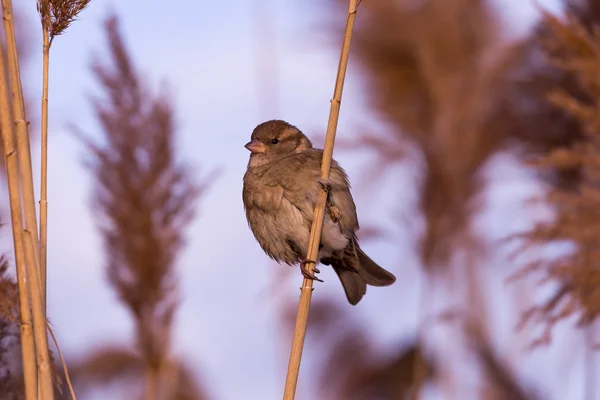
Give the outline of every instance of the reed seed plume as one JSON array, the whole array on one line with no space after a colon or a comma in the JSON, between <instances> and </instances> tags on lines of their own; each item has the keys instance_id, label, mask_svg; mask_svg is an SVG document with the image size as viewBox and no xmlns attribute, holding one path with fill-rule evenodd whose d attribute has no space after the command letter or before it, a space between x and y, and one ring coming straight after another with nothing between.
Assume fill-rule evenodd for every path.
<instances>
[{"instance_id":1,"label":"reed seed plume","mask_svg":"<svg viewBox=\"0 0 600 400\"><path fill-rule=\"evenodd\" d=\"M549 35L544 43L552 65L571 75L578 88L578 96L558 86L548 94L548 101L568 113L579 122L582 138L566 146L554 149L541 157L535 165L558 170L576 167L579 171L578 178L569 187L553 186L548 190L547 201L556 210L553 220L540 222L531 231L519 236L527 247L546 244L567 243L572 245L571 251L549 260L537 260L525 266L524 272L541 271L547 281L555 282L559 289L543 303L532 308L525 314L523 322L539 322L545 327L543 334L533 344L548 343L551 337L551 329L557 322L575 315L580 325L587 325L594 321L600 312L600 270L598 266L600 255L596 241L600 234L600 193L598 185L600 181L600 118L597 111L600 106L600 31L588 27L572 13L564 20L545 12L543 20Z\"/></svg>"},{"instance_id":2,"label":"reed seed plume","mask_svg":"<svg viewBox=\"0 0 600 400\"><path fill-rule=\"evenodd\" d=\"M88 6L91 0L37 0L37 9L41 16L43 28L48 32L50 43L57 36L61 35L77 18L78 14Z\"/></svg>"},{"instance_id":3,"label":"reed seed plume","mask_svg":"<svg viewBox=\"0 0 600 400\"><path fill-rule=\"evenodd\" d=\"M177 162L175 155L175 130L172 107L166 98L152 98L138 78L121 38L117 21L114 17L105 22L114 67L108 67L95 62L92 70L109 95L104 99L96 98L92 102L105 135L105 145L85 141L94 158L90 165L97 179L94 201L107 248L109 277L122 299L135 315L143 314L147 308L153 309L170 298L175 287L174 266L177 255L184 242L182 231L192 218L196 199L203 187L194 183L186 166Z\"/></svg>"},{"instance_id":4,"label":"reed seed plume","mask_svg":"<svg viewBox=\"0 0 600 400\"><path fill-rule=\"evenodd\" d=\"M107 273L109 281L134 319L136 346L132 354L127 348L110 354L101 352L82 364L92 369L97 365L96 382L103 379L102 365L124 359L123 364L145 378L145 399L163 398L164 391L178 389L168 384L169 369L174 366L171 356L171 328L178 302L177 291L176 260L184 244L184 230L193 218L197 199L208 187L209 179L197 184L188 166L177 160L175 145L176 131L173 106L167 97L153 95L141 79L126 48L120 31L117 17L113 16L105 21L110 58L109 62L94 61L92 69L105 94L92 99L92 105L103 134L102 142L95 142L80 134L90 156L87 163L95 178L93 205L104 240L107 258Z\"/></svg>"},{"instance_id":5,"label":"reed seed plume","mask_svg":"<svg viewBox=\"0 0 600 400\"><path fill-rule=\"evenodd\" d=\"M355 143L360 148L372 147L381 156L374 162L381 167L389 167L393 158L403 157L402 146L416 146L421 152L425 171L419 190L419 207L426 220L426 230L422 238L420 251L424 267L429 268L445 264L452 256L457 244L467 247L476 239L469 232L470 217L478 212L476 197L482 187L480 173L487 160L498 151L504 149L511 133L499 115L501 98L495 94L504 92L508 73L520 59L524 47L521 42L507 43L500 22L484 0L433 0L411 5L375 0L363 3L364 17L357 26L356 55L373 109L388 125L390 131L386 138L375 138L369 131Z\"/></svg>"}]
</instances>

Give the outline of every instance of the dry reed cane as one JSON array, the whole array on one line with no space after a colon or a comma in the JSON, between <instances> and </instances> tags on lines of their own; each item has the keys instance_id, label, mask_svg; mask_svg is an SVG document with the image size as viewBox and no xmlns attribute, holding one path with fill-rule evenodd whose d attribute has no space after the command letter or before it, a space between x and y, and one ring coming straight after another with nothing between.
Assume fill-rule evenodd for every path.
<instances>
[{"instance_id":1,"label":"dry reed cane","mask_svg":"<svg viewBox=\"0 0 600 400\"><path fill-rule=\"evenodd\" d=\"M39 246L37 234L37 224L29 137L21 82L11 0L2 0L5 36L7 45L7 60L13 99L13 112L16 129L18 156L23 194L23 204L25 212L25 230L22 231L25 249L25 257L32 306L34 339L38 364L38 398L42 400L52 400L54 396L49 358L49 353L46 329L45 306L45 300L41 294L41 281L39 271Z\"/></svg>"},{"instance_id":2,"label":"dry reed cane","mask_svg":"<svg viewBox=\"0 0 600 400\"><path fill-rule=\"evenodd\" d=\"M32 319L29 298L27 275L22 237L22 217L20 187L17 155L14 145L14 134L7 83L6 68L4 61L4 46L0 46L0 127L5 153L5 162L8 184L16 267L19 296L21 344L25 393L25 400L35 400L37 396L37 367L32 327Z\"/></svg>"},{"instance_id":3,"label":"dry reed cane","mask_svg":"<svg viewBox=\"0 0 600 400\"><path fill-rule=\"evenodd\" d=\"M28 124L26 120L24 102L21 82L20 77L19 65L14 26L12 7L12 0L2 0L4 25L7 48L8 67L13 99L13 106L14 122L16 127L17 147L23 193L23 203L25 214L25 218L26 228L35 233L35 239L33 248L35 259L39 261L39 244L37 238L37 220L35 206L35 197L34 192L30 145L28 130Z\"/></svg>"},{"instance_id":4,"label":"dry reed cane","mask_svg":"<svg viewBox=\"0 0 600 400\"><path fill-rule=\"evenodd\" d=\"M333 97L332 97L321 168L321 177L326 182L329 178L330 169L343 89L344 82L348 61L352 33L358 5L358 0L350 0L342 47ZM288 367L283 400L294 400L302 354L313 287L313 283L311 279L304 278L300 297ZM315 208L306 260L317 260L318 251L321 235L326 202L328 194L324 189L320 194ZM312 273L316 265L312 263L307 264L308 271Z\"/></svg>"},{"instance_id":5,"label":"dry reed cane","mask_svg":"<svg viewBox=\"0 0 600 400\"><path fill-rule=\"evenodd\" d=\"M47 296L47 164L48 142L48 92L49 70L49 59L50 41L47 27L43 28L43 82L41 111L41 185L39 205L40 209L40 273L42 296L44 303L44 310Z\"/></svg>"},{"instance_id":6,"label":"dry reed cane","mask_svg":"<svg viewBox=\"0 0 600 400\"><path fill-rule=\"evenodd\" d=\"M37 261L34 256L35 238L35 234L27 229L22 231L23 242L25 247L25 253L28 277L30 275L31 303L32 301L34 335L37 359L39 384L38 389L38 400L54 400L54 395L53 382L50 358L49 356L46 318L42 311L43 300L41 294L38 259Z\"/></svg>"}]
</instances>

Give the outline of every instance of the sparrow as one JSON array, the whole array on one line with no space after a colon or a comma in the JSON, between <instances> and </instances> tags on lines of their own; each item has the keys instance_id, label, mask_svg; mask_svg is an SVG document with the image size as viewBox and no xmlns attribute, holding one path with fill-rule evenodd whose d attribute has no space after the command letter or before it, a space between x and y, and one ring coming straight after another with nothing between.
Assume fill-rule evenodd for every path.
<instances>
[{"instance_id":1,"label":"sparrow","mask_svg":"<svg viewBox=\"0 0 600 400\"><path fill-rule=\"evenodd\" d=\"M330 265L339 277L349 303L355 306L366 293L367 286L389 286L395 282L395 276L378 265L361 250L356 234L359 228L355 204L351 194L349 180L345 172L336 161L332 160L329 180L321 180L321 166L323 150L314 148L310 140L296 127L282 120L270 120L260 124L253 130L250 141L245 146L251 153L243 181L242 197L248 224L254 236L265 253L277 262L292 265L299 264L303 276L309 279L322 281L306 269L306 263ZM316 203L322 190L326 190L328 194L321 238L317 260L306 260L311 226ZM315 268L315 273L321 272Z\"/></svg>"}]
</instances>

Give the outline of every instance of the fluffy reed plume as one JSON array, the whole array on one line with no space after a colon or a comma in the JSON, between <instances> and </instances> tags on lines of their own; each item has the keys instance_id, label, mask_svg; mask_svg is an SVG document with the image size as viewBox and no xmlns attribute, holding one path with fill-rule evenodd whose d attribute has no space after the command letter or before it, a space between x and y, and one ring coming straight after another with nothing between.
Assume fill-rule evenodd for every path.
<instances>
[{"instance_id":1,"label":"fluffy reed plume","mask_svg":"<svg viewBox=\"0 0 600 400\"><path fill-rule=\"evenodd\" d=\"M421 254L424 267L430 269L447 263L455 253L455 249L475 244L476 240L468 231L469 218L478 210L474 199L482 185L479 174L486 161L506 144L511 131L503 129L501 95L507 82L506 75L520 59L524 47L522 43L507 44L500 25L484 0L429 0L417 6L374 0L364 3L364 17L357 26L356 54L362 75L366 81L373 110L389 124L389 137L380 137L367 132L357 144L362 147L372 147L379 156L375 168L388 167L405 153L400 149L407 144L416 145L423 155L425 173L420 189L419 207L426 220L426 229L421 241Z\"/></svg>"},{"instance_id":2,"label":"fluffy reed plume","mask_svg":"<svg viewBox=\"0 0 600 400\"><path fill-rule=\"evenodd\" d=\"M548 68L542 56L539 37L545 35L541 28L533 35L518 41L507 42L499 19L489 10L489 2L482 0L430 0L423 2L397 2L393 4L380 0L372 0L361 5L361 18L356 28L355 59L361 66L360 73L366 86L373 111L385 122L389 130L384 136L363 131L354 145L358 148L375 150L377 157L372 164L373 177L382 176L381 170L391 168L406 155L406 148L417 148L422 155L424 173L418 192L418 205L426 224L419 251L424 267L430 271L437 267L451 264L452 259L463 252L471 257L470 267L478 267L482 248L479 238L470 232L469 225L478 208L477 195L482 187L480 172L492 155L506 149L518 149L526 155L538 154L576 141L582 135L574 118L546 101L547 90L555 86L573 88L573 80L555 68ZM484 296L478 295L477 268L468 268L469 311L476 316L486 315L475 307ZM565 182L578 173L573 170L551 171L554 182Z\"/></svg>"},{"instance_id":3,"label":"fluffy reed plume","mask_svg":"<svg viewBox=\"0 0 600 400\"><path fill-rule=\"evenodd\" d=\"M600 31L587 27L571 14L565 21L545 13L544 23L549 32L545 45L553 65L571 76L578 85L578 91L573 93L559 87L549 93L549 101L572 115L579 123L583 134L581 139L567 146L554 149L540 159L537 165L558 170L577 168L579 177L569 187L559 186L551 187L546 200L554 207L556 214L553 220L539 223L528 234L520 235L528 246L565 242L573 245L572 251L550 260L539 260L527 266L524 271L528 272L541 270L549 281L558 282L559 288L545 303L532 308L525 316L525 321L542 322L546 328L541 338L533 344L546 343L550 340L550 331L555 322L576 315L581 326L593 322L600 312L600 271L596 264L600 258L596 241L600 231L600 193L598 187L598 180L600 176L600 118L597 111L600 104ZM600 14L596 8L596 16Z\"/></svg>"},{"instance_id":4,"label":"fluffy reed plume","mask_svg":"<svg viewBox=\"0 0 600 400\"><path fill-rule=\"evenodd\" d=\"M178 304L175 266L177 257L184 243L184 230L194 216L194 206L199 195L207 189L208 181L199 184L195 183L187 167L179 162L175 150L175 134L174 112L169 99L152 95L141 80L125 47L116 16L106 19L105 26L110 52L110 64L93 63L93 72L104 90L106 96L93 98L92 103L104 136L100 144L82 137L86 145L90 159L88 164L95 177L93 203L104 240L107 259L107 275L120 300L131 313L134 321L136 342L133 348L111 347L97 350L73 368L73 378L76 385L103 384L132 377L145 379L144 399L206 399L206 395L187 368L170 354L172 323Z\"/></svg>"},{"instance_id":5,"label":"fluffy reed plume","mask_svg":"<svg viewBox=\"0 0 600 400\"><path fill-rule=\"evenodd\" d=\"M47 249L47 163L48 141L48 97L49 75L49 58L50 48L54 38L64 32L82 10L89 4L90 0L37 0L37 8L41 18L43 37L43 81L41 107L41 138L42 142L41 149L41 171L40 208L40 230L39 234L40 246L40 267L44 302L46 301Z\"/></svg>"},{"instance_id":6,"label":"fluffy reed plume","mask_svg":"<svg viewBox=\"0 0 600 400\"><path fill-rule=\"evenodd\" d=\"M61 35L76 19L79 13L87 7L91 0L38 0L37 4L37 8L42 20L43 31L47 33L49 37L49 46L55 37Z\"/></svg>"},{"instance_id":7,"label":"fluffy reed plume","mask_svg":"<svg viewBox=\"0 0 600 400\"><path fill-rule=\"evenodd\" d=\"M546 101L547 90L558 85L574 92L574 82L571 76L545 64L539 40L547 33L542 25L535 34L520 41L507 42L501 24L485 0L429 0L418 5L391 4L381 0L372 0L361 5L363 15L357 27L355 45L356 59L367 88L373 111L385 121L389 130L385 136L362 131L353 148L372 148L378 154L371 171L392 167L406 155L406 145L414 146L422 152L425 172L421 186L419 206L426 219L426 230L422 239L421 254L426 268L446 264L459 242L468 246L473 237L467 233L469 221L477 211L476 196L481 188L480 170L492 155L507 148L520 148L527 156L570 144L582 136L576 119ZM550 171L563 182L568 181L577 173L573 170Z\"/></svg>"}]
</instances>

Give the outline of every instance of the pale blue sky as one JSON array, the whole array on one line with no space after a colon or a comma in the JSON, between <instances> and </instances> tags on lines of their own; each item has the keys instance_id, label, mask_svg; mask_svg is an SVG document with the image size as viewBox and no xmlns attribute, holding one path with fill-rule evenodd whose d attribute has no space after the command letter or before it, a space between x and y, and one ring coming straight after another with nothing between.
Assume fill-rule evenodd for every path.
<instances>
[{"instance_id":1,"label":"pale blue sky","mask_svg":"<svg viewBox=\"0 0 600 400\"><path fill-rule=\"evenodd\" d=\"M243 146L255 125L267 118L286 119L310 133L325 130L337 64L339 38L329 36L318 2L265 0L274 20L276 54L268 52L265 63L275 63L279 74L280 114L259 115L257 83L253 53L256 49L251 14L252 1L206 2L176 0L168 2L135 0L121 1L93 0L90 6L52 48L50 78L49 315L56 328L63 350L72 358L98 345L114 341L127 344L132 334L129 318L104 278L102 244L91 215L89 175L80 162L86 155L67 129L66 123L75 123L92 133L97 132L85 95L97 89L88 68L91 53L105 54L105 41L101 23L111 9L119 14L127 44L139 69L156 90L162 78L169 83L178 115L181 155L196 168L200 176L218 166L223 174L199 204L199 216L188 231L188 244L178 264L183 298L176 322L175 349L193 364L215 399L274 399L281 398L289 341L277 328L277 315L283 305L296 302L301 276L276 281L280 294L271 298L264 296L284 267L270 263L256 244L246 224L241 201L241 181L248 155ZM417 303L420 281L416 257L410 245L411 232L399 232L394 242L365 243L364 247L373 258L399 275L398 283L388 289L370 290L360 305L352 309L380 341L381 347L412 338L417 321ZM490 206L478 222L492 239L528 225L527 217L515 222L514 215L524 208L520 201L538 189L507 157L500 157L489 167L495 182L486 193ZM386 224L393 207L400 205L410 214L411 196L397 186L372 199L360 193L360 170L365 157L337 151L335 155L352 178L362 225ZM563 385L549 384L566 375L556 365L555 353L564 350L559 344L531 355L509 356L519 370L551 391L551 398L564 398L569 392L561 386L581 386L577 376ZM352 61L339 124L340 135L353 135L359 122L372 124ZM503 288L501 280L508 272L490 279L498 328L498 347L507 349L515 346L508 304L514 293ZM520 0L498 2L500 9L513 11L511 19L515 33L523 31L534 12ZM314 350L305 352L297 400L315 399L309 380L310 369L320 357ZM325 284L318 285L314 297L331 296L345 303L341 287L332 272L324 268L322 274ZM41 58L35 50L35 60L25 77L39 100ZM386 181L403 182L402 187L411 187L416 181L409 162ZM34 0L22 5L39 46L38 23ZM446 330L441 329L433 337L443 338ZM502 265L505 261L500 255L493 263ZM449 302L442 298L438 310Z\"/></svg>"}]
</instances>

